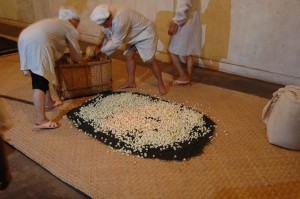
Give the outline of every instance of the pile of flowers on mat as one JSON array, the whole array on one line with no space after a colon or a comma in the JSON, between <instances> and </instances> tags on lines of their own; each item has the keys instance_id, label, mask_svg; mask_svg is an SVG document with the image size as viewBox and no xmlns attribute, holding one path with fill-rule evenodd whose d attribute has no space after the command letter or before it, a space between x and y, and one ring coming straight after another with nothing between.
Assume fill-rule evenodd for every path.
<instances>
[{"instance_id":1,"label":"pile of flowers on mat","mask_svg":"<svg viewBox=\"0 0 300 199\"><path fill-rule=\"evenodd\" d=\"M183 105L178 104L166 101L142 94L126 92L109 92L97 96L78 107L68 113L68 117L72 120L75 126L91 136L94 137L115 149L128 154L134 154L144 158L157 158L169 160L185 160L202 152L203 147L207 145L216 125L203 114Z\"/></svg>"}]
</instances>

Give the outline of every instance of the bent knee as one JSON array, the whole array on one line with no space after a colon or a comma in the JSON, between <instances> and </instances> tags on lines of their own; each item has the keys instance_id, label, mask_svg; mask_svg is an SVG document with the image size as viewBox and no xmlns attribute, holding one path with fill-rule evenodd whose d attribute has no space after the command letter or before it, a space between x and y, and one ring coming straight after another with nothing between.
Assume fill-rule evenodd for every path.
<instances>
[{"instance_id":1,"label":"bent knee","mask_svg":"<svg viewBox=\"0 0 300 199\"><path fill-rule=\"evenodd\" d=\"M129 61L127 60L133 60L134 58L135 53L133 52L127 52L125 55L125 60Z\"/></svg>"}]
</instances>

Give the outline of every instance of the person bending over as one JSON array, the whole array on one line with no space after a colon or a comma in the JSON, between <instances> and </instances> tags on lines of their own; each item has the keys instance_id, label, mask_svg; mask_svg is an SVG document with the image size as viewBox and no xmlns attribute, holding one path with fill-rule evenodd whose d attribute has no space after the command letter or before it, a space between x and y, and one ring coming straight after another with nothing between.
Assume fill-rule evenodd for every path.
<instances>
[{"instance_id":1,"label":"person bending over","mask_svg":"<svg viewBox=\"0 0 300 199\"><path fill-rule=\"evenodd\" d=\"M101 4L94 9L90 16L90 20L101 26L102 30L106 36L107 41L103 45L99 45L96 49L94 53L99 54L103 53L109 56L123 43L127 44L128 48L124 52L128 77L127 82L120 86L121 89L132 88L136 87L135 76L135 72L136 64L134 58L136 50L138 51L142 59L146 64L150 65L153 73L158 82L159 95L163 95L167 93L162 77L161 70L155 58L155 54L157 46L157 36L152 22L140 13L131 9L125 8L117 8L113 6L109 6L105 4Z\"/></svg>"},{"instance_id":2,"label":"person bending over","mask_svg":"<svg viewBox=\"0 0 300 199\"><path fill-rule=\"evenodd\" d=\"M33 100L36 119L34 129L38 130L43 129L53 129L58 128L60 124L50 120L46 116L45 111L49 111L63 103L60 101L54 101L51 97L49 89L49 84L58 85L58 82L55 71L55 62L62 57L67 47L70 49L71 58L75 61L80 61L82 57L78 41L79 39L79 34L77 30L80 20L75 9L60 9L58 18L45 19L32 24L22 31L19 37L18 44L18 48L20 56L21 68L24 72L30 71L32 80L33 96Z\"/></svg>"}]
</instances>

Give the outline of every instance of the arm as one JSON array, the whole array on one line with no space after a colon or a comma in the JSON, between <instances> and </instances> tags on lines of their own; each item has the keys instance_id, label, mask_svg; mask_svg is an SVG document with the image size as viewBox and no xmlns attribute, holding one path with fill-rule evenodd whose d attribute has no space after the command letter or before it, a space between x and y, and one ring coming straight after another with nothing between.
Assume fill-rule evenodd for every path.
<instances>
[{"instance_id":1,"label":"arm","mask_svg":"<svg viewBox=\"0 0 300 199\"><path fill-rule=\"evenodd\" d=\"M81 50L78 42L79 38L79 35L77 31L76 32L71 31L66 34L67 38L67 42L69 47L71 58L73 61L78 62L82 59L82 57Z\"/></svg>"},{"instance_id":2,"label":"arm","mask_svg":"<svg viewBox=\"0 0 300 199\"><path fill-rule=\"evenodd\" d=\"M101 29L103 33L103 34L100 35L99 40L94 52L94 54L97 58L100 55L102 46L103 46L110 40L112 35L112 31L108 28L106 28L102 27Z\"/></svg>"},{"instance_id":3,"label":"arm","mask_svg":"<svg viewBox=\"0 0 300 199\"><path fill-rule=\"evenodd\" d=\"M122 44L126 37L130 27L130 23L127 19L126 21L126 17L120 16L121 17L116 17L116 18L112 26L112 33L113 33L110 40L107 41L105 45L101 48L101 52L106 54L108 56L110 55Z\"/></svg>"},{"instance_id":4,"label":"arm","mask_svg":"<svg viewBox=\"0 0 300 199\"><path fill-rule=\"evenodd\" d=\"M192 5L191 4L191 0L179 0L176 9L176 13L171 24L170 24L168 32L169 35L175 35L177 33L178 27L183 25L184 24L185 24L187 16L186 14L189 9L190 9Z\"/></svg>"},{"instance_id":5,"label":"arm","mask_svg":"<svg viewBox=\"0 0 300 199\"><path fill-rule=\"evenodd\" d=\"M174 18L173 17L173 22L179 26L182 26L186 21L187 15L187 11L192 7L191 0L179 0L176 8L176 12Z\"/></svg>"}]
</instances>

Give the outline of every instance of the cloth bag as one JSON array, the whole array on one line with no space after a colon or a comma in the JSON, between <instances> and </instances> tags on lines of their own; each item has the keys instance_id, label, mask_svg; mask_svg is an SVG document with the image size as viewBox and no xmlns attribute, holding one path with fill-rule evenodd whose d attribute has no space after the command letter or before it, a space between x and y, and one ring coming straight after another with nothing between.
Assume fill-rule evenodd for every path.
<instances>
[{"instance_id":1,"label":"cloth bag","mask_svg":"<svg viewBox=\"0 0 300 199\"><path fill-rule=\"evenodd\" d=\"M289 85L285 87L280 89L273 94L273 97L266 105L263 110L262 118L264 122L267 126L267 133L268 139L270 143L284 148L295 150L300 150L300 86Z\"/></svg>"}]
</instances>

